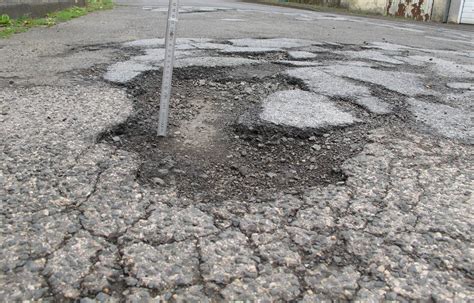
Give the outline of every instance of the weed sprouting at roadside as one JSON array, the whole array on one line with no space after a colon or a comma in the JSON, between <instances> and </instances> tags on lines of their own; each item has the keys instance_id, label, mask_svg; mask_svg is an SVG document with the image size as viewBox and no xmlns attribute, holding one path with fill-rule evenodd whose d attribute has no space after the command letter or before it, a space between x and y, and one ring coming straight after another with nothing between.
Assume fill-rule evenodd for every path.
<instances>
[{"instance_id":1,"label":"weed sprouting at roadside","mask_svg":"<svg viewBox=\"0 0 474 303\"><path fill-rule=\"evenodd\" d=\"M8 15L3 14L3 15L0 16L0 26L10 26L11 24L11 20Z\"/></svg>"},{"instance_id":2,"label":"weed sprouting at roadside","mask_svg":"<svg viewBox=\"0 0 474 303\"><path fill-rule=\"evenodd\" d=\"M113 8L113 0L87 0L87 3L85 7L74 7L51 13L42 18L35 18L23 17L16 19L12 19L6 14L0 16L0 38L8 38L13 34L27 31L30 28L40 26L52 26L58 23L68 21L75 18L83 16L91 12L101 10L109 9Z\"/></svg>"}]
</instances>

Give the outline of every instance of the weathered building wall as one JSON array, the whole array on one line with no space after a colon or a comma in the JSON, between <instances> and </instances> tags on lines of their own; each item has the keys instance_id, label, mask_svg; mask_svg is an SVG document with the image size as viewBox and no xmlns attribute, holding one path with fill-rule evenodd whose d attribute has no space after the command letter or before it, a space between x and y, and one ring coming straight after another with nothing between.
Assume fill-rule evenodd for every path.
<instances>
[{"instance_id":1,"label":"weathered building wall","mask_svg":"<svg viewBox=\"0 0 474 303\"><path fill-rule=\"evenodd\" d=\"M452 0L450 9L448 6L449 4L449 0L289 0L289 2L320 5L346 8L351 11L371 13L386 15L422 21L436 21L441 22L445 21L445 17L449 14L448 22L459 22L457 20L462 0Z\"/></svg>"},{"instance_id":2,"label":"weathered building wall","mask_svg":"<svg viewBox=\"0 0 474 303\"><path fill-rule=\"evenodd\" d=\"M0 15L6 14L13 18L16 18L24 16L37 17L43 17L48 13L54 11L74 6L84 6L86 0L0 0Z\"/></svg>"},{"instance_id":3,"label":"weathered building wall","mask_svg":"<svg viewBox=\"0 0 474 303\"><path fill-rule=\"evenodd\" d=\"M386 0L341 0L341 7L348 8L349 10L356 11L369 12L367 13L385 14Z\"/></svg>"},{"instance_id":4,"label":"weathered building wall","mask_svg":"<svg viewBox=\"0 0 474 303\"><path fill-rule=\"evenodd\" d=\"M460 15L462 7L461 8L463 1L461 0L452 0L451 3L448 18L448 22L453 23L459 23L460 21Z\"/></svg>"},{"instance_id":5,"label":"weathered building wall","mask_svg":"<svg viewBox=\"0 0 474 303\"><path fill-rule=\"evenodd\" d=\"M287 1L293 3L310 4L333 7L346 8L353 11L369 12L370 13L383 14L386 3L387 0L289 0Z\"/></svg>"},{"instance_id":6,"label":"weathered building wall","mask_svg":"<svg viewBox=\"0 0 474 303\"><path fill-rule=\"evenodd\" d=\"M449 0L388 0L386 14L393 16L400 17L422 21L437 21L441 22L444 21L445 14L447 14L449 8L448 7Z\"/></svg>"},{"instance_id":7,"label":"weathered building wall","mask_svg":"<svg viewBox=\"0 0 474 303\"><path fill-rule=\"evenodd\" d=\"M290 0L286 1L282 1L285 2L296 3L303 4L318 5L322 6L335 7L340 7L341 0Z\"/></svg>"},{"instance_id":8,"label":"weathered building wall","mask_svg":"<svg viewBox=\"0 0 474 303\"><path fill-rule=\"evenodd\" d=\"M428 21L431 19L431 15L433 6L433 0L388 0L387 9L386 11L388 15L405 18L412 19L419 21Z\"/></svg>"},{"instance_id":9,"label":"weathered building wall","mask_svg":"<svg viewBox=\"0 0 474 303\"><path fill-rule=\"evenodd\" d=\"M444 17L447 12L447 9L449 9L448 5L449 1L445 0L434 0L431 15L431 20L434 21L442 22Z\"/></svg>"},{"instance_id":10,"label":"weathered building wall","mask_svg":"<svg viewBox=\"0 0 474 303\"><path fill-rule=\"evenodd\" d=\"M387 11L387 15L389 15L417 20L420 21L434 21L441 22L445 21L445 18L449 11L449 0L388 0Z\"/></svg>"}]
</instances>

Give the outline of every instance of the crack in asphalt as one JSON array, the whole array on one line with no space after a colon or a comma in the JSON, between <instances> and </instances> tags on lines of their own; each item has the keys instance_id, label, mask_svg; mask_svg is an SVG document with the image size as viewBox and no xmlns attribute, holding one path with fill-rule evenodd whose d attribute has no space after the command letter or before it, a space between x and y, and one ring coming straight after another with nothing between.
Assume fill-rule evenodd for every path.
<instances>
[{"instance_id":1,"label":"crack in asphalt","mask_svg":"<svg viewBox=\"0 0 474 303\"><path fill-rule=\"evenodd\" d=\"M58 164L38 179L55 178L51 186L61 198L69 200L59 207L49 201L30 205L15 197L26 191L43 198L54 191L42 191L35 178L41 173L31 172L31 178L16 178L16 166L6 166L8 191L13 198L1 215L7 223L9 234L28 233L2 242L2 273L12 281L12 289L20 289L21 283L46 282L47 291L39 295L25 291L22 298L69 300L106 296L112 300L125 301L141 296L179 302L198 298L219 301L259 298L284 301L353 300L367 301L432 299L451 301L470 297L472 273L469 269L469 255L463 255L472 243L470 236L461 232L469 229L469 181L465 177L469 172L470 145L420 132L407 105L407 95L370 82L344 77L348 81L370 87L371 93L394 106L392 113L381 117L346 98L335 96L328 99L358 116L366 115L365 125L326 130L327 134L291 137L291 128L276 126L271 135L220 124L219 119L232 117L261 104L247 99L258 98L284 89L312 91L303 79L288 77L272 78L271 74L285 70L272 64L262 64L248 68L262 76L239 86L239 82L249 77L241 68L178 70L177 93L182 95L176 105L173 123L192 122L197 115L193 104L188 108L187 98L219 96L218 102L210 104L222 111L204 117L224 134L240 141L237 145L222 145L232 152L238 148L243 163L259 163L267 159L248 160L265 151L272 152L274 141L289 137L291 142L277 146L289 153L297 151L297 146L343 144L335 139L364 137L359 144L364 147L328 164L336 176L328 182L315 182L301 190L273 190L269 196L239 196L232 192L215 199L186 198L199 174L181 170L182 161L165 161L167 172L191 181L182 186L165 178L165 186L142 181L148 177L144 171L154 160L166 158L162 151L189 156L182 141L194 139L173 135L167 147L151 139L141 148L158 154L148 162L146 157L135 157L129 140L141 120L129 113L105 125L123 124L103 131L94 145L89 143L62 166ZM129 92L128 101L139 105L159 97L149 91L158 74L150 72L127 86ZM33 152L12 147L2 149L8 163L29 164L18 160L28 153L32 164L45 162L58 151L49 147L36 148ZM70 174L81 176L91 188L78 198L69 193L72 184L61 185L60 180ZM246 172L239 166L225 170L234 156L223 160L225 173L209 176L216 179L229 178L235 183L247 181ZM281 60L285 53L259 54L248 52L231 56L265 60ZM62 127L32 115L31 121L62 134ZM24 241L38 235L44 237L44 248L33 242L24 246ZM225 149L202 150L203 158L211 158ZM20 108L43 93L39 91L18 102ZM45 260L39 272L34 272L27 262ZM123 96L115 95L102 113L116 106ZM27 254L20 259L10 255L8 251L23 251L26 246ZM320 151L311 162L318 164L327 160ZM139 135L147 134L150 121L145 121ZM357 46L340 46L340 51L357 50ZM242 106L227 105L236 96ZM15 294L4 292L5 299L16 300ZM253 87L257 92L241 94L246 87ZM393 67L378 67L377 71L392 71ZM43 231L38 218L47 220ZM54 216L41 214L55 208ZM323 57L343 58L327 52ZM68 229L54 223L61 219ZM306 153L298 153L294 159L306 157ZM439 225L426 226L426 219ZM205 81L204 85L195 86L194 81ZM230 71L235 72L233 81L228 78ZM102 141L104 150L94 148ZM102 46L83 49L92 52ZM328 149L324 154L340 155ZM165 168L152 165L151 171ZM30 274L23 282L21 273ZM437 232L445 239L434 239ZM438 182L435 186L427 181L432 179ZM416 69L419 75L428 69ZM38 188L23 186L29 182ZM143 87L136 83L145 78ZM439 98L426 97L433 103ZM118 135L120 140L106 140ZM95 175L87 174L93 166ZM57 145L59 150L71 147ZM132 133L119 133L124 128ZM267 185L256 182L253 187ZM414 67L402 67L403 72ZM96 117L84 119L93 122ZM319 174L319 170L307 174Z\"/></svg>"}]
</instances>

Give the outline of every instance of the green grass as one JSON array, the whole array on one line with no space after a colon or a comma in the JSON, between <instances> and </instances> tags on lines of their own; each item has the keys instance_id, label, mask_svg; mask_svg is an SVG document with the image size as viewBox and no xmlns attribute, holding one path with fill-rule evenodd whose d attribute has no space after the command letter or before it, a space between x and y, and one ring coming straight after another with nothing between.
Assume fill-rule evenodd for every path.
<instances>
[{"instance_id":1,"label":"green grass","mask_svg":"<svg viewBox=\"0 0 474 303\"><path fill-rule=\"evenodd\" d=\"M79 17L83 16L93 11L109 9L113 8L113 0L87 0L87 5L84 7L73 7L63 10L51 13L43 18L31 18L25 17L16 19L12 19L5 15L0 15L0 38L7 38L16 33L24 32L33 27L42 26L52 26L58 23L67 21Z\"/></svg>"}]
</instances>

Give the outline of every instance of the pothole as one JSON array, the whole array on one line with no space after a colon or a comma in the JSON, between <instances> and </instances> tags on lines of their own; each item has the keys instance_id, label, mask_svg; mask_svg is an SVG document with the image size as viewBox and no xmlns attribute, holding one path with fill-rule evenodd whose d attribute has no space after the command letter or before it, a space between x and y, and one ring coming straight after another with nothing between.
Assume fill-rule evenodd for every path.
<instances>
[{"instance_id":1,"label":"pothole","mask_svg":"<svg viewBox=\"0 0 474 303\"><path fill-rule=\"evenodd\" d=\"M294 39L238 39L223 41L183 38L176 44L181 51L174 76L170 118L170 135L166 138L157 138L157 131L161 77L162 39L141 40L127 43L128 47L142 47L147 55L133 57L125 63L147 65L143 70L133 70L119 62L108 68L108 73L117 69L116 74L133 72L133 76L124 81L114 81L126 88L133 99L135 112L127 121L102 134L100 140L140 155L143 161L136 177L144 184L176 190L177 194L197 202L216 202L236 199L250 201L264 200L273 196L275 192L300 193L311 187L345 183L345 177L340 168L343 162L360 152L366 143L369 130L380 127L411 128L417 125L417 119L410 110L406 101L409 96L435 99L439 92L427 84L430 79L411 72L412 65L390 65L379 60L390 61L394 54L381 52L375 61L354 53L346 53L360 59L350 60L343 51L363 51L363 47L350 45L334 45ZM319 115L320 120L302 127L296 121L303 121L298 112L282 116L293 110L294 104L304 117L306 108ZM278 108L275 119L272 111L263 114L267 102ZM278 95L285 91L284 102L279 102ZM320 112L327 112L331 117L322 117ZM312 100L321 104L312 106ZM261 51L269 47L274 51ZM292 99L293 89L298 91ZM268 100L269 96L274 96L276 100ZM298 68L306 64L313 66ZM309 99L301 101L307 94Z\"/></svg>"},{"instance_id":2,"label":"pothole","mask_svg":"<svg viewBox=\"0 0 474 303\"><path fill-rule=\"evenodd\" d=\"M377 118L373 116L368 122L356 124L350 127L332 128L324 132L309 129L303 130L293 127L261 123L256 127L248 127L238 123L242 116L260 108L262 100L272 93L286 90L301 89L299 82L277 74L284 67L274 64L263 64L243 67L225 68L195 68L177 69L174 78L170 122L170 136L166 138L157 137L159 90L161 79L161 71L148 71L125 85L133 98L135 114L122 124L103 134L101 140L141 155L143 161L138 172L138 181L151 186L175 188L178 194L198 202L216 202L235 199L262 200L270 197L276 192L297 193L311 187L330 184L344 184L345 177L339 168L344 161L358 153L366 143L366 136L369 130L386 123L399 123L389 117Z\"/></svg>"}]
</instances>

